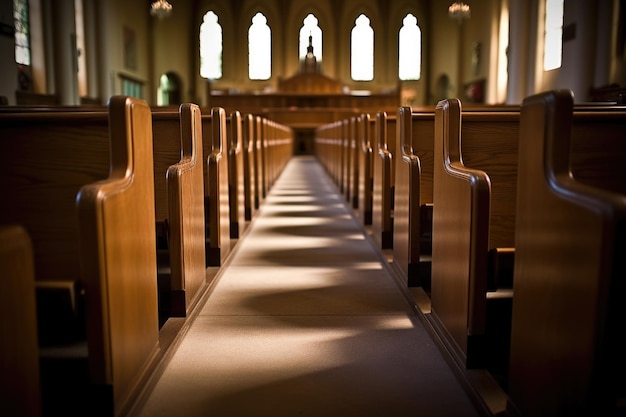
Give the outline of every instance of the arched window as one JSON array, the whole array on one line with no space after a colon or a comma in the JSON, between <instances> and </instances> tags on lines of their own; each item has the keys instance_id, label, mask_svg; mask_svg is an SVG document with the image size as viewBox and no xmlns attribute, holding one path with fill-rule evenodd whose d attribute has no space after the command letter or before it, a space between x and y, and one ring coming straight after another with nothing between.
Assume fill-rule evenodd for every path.
<instances>
[{"instance_id":1,"label":"arched window","mask_svg":"<svg viewBox=\"0 0 626 417\"><path fill-rule=\"evenodd\" d=\"M14 19L15 31L15 59L18 64L29 66L31 64L29 19L29 15L28 0L13 0Z\"/></svg>"},{"instance_id":2,"label":"arched window","mask_svg":"<svg viewBox=\"0 0 626 417\"><path fill-rule=\"evenodd\" d=\"M561 67L562 57L562 42L563 24L564 0L546 0L545 19L544 57L544 70L547 71Z\"/></svg>"},{"instance_id":3,"label":"arched window","mask_svg":"<svg viewBox=\"0 0 626 417\"><path fill-rule=\"evenodd\" d=\"M263 14L259 12L252 19L252 24L249 29L248 33L249 65L249 78L252 80L268 80L271 76L271 30L267 23L267 19Z\"/></svg>"},{"instance_id":4,"label":"arched window","mask_svg":"<svg viewBox=\"0 0 626 417\"><path fill-rule=\"evenodd\" d=\"M355 25L351 32L351 76L354 81L369 81L373 80L374 68L374 32L370 25L370 20L363 13L355 20Z\"/></svg>"},{"instance_id":5,"label":"arched window","mask_svg":"<svg viewBox=\"0 0 626 417\"><path fill-rule=\"evenodd\" d=\"M411 14L407 14L403 21L403 25L399 32L399 80L419 80L421 76L421 30L417 23L417 18Z\"/></svg>"},{"instance_id":6,"label":"arched window","mask_svg":"<svg viewBox=\"0 0 626 417\"><path fill-rule=\"evenodd\" d=\"M213 11L209 11L204 15L202 23L200 27L200 74L203 78L212 79L218 79L222 77L222 29L218 22L218 17Z\"/></svg>"},{"instance_id":7,"label":"arched window","mask_svg":"<svg viewBox=\"0 0 626 417\"><path fill-rule=\"evenodd\" d=\"M302 28L300 29L299 38L299 59L303 61L306 56L309 43L309 36L312 36L313 49L318 63L322 61L322 31L318 25L318 19L312 14L310 14L304 19Z\"/></svg>"}]
</instances>

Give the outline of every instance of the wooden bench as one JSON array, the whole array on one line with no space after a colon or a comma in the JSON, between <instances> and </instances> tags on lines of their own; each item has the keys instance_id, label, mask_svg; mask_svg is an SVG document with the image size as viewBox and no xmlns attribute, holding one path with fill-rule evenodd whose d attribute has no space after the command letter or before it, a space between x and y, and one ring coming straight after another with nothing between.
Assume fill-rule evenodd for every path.
<instances>
[{"instance_id":1,"label":"wooden bench","mask_svg":"<svg viewBox=\"0 0 626 417\"><path fill-rule=\"evenodd\" d=\"M426 292L430 292L433 201L432 197L434 162L433 157L434 135L434 107L427 106L414 108L408 107L399 107L396 117L397 125L394 143L395 166L392 240L394 267L407 282L408 286L418 286L423 288ZM466 108L467 111L478 112L494 112L519 111L519 106L509 105L474 105Z\"/></svg>"},{"instance_id":2,"label":"wooden bench","mask_svg":"<svg viewBox=\"0 0 626 417\"><path fill-rule=\"evenodd\" d=\"M0 225L0 273L2 289L0 293L0 361L0 409L4 415L11 416L38 417L42 415L40 395L40 379L35 292L34 262L31 241L25 229L17 225Z\"/></svg>"},{"instance_id":3,"label":"wooden bench","mask_svg":"<svg viewBox=\"0 0 626 417\"><path fill-rule=\"evenodd\" d=\"M372 224L373 208L373 183L374 179L373 174L373 146L375 142L375 119L371 117L368 113L364 113L358 117L357 134L358 160L359 171L358 180L358 201L356 213L361 222L364 226L368 226Z\"/></svg>"},{"instance_id":4,"label":"wooden bench","mask_svg":"<svg viewBox=\"0 0 626 417\"><path fill-rule=\"evenodd\" d=\"M228 147L227 151L228 155L229 203L230 225L230 236L233 245L242 235L246 228L245 205L244 163L242 120L240 112L235 111L227 118L228 140Z\"/></svg>"},{"instance_id":5,"label":"wooden bench","mask_svg":"<svg viewBox=\"0 0 626 417\"><path fill-rule=\"evenodd\" d=\"M268 120L268 127L272 137L269 147L270 160L269 163L271 163L269 185L271 188L283 170L289 160L293 156L294 148L294 134L293 129L288 126L273 120Z\"/></svg>"},{"instance_id":6,"label":"wooden bench","mask_svg":"<svg viewBox=\"0 0 626 417\"><path fill-rule=\"evenodd\" d=\"M231 250L230 237L230 217L229 208L227 139L226 113L223 108L213 108L208 115L202 114L203 157L205 168L205 232L206 266L218 267L223 265Z\"/></svg>"},{"instance_id":7,"label":"wooden bench","mask_svg":"<svg viewBox=\"0 0 626 417\"><path fill-rule=\"evenodd\" d=\"M316 156L323 166L335 185L338 189L342 189L342 178L343 166L342 162L343 158L343 148L341 142L341 138L343 121L339 120L334 122L323 125L317 128L315 132L315 150Z\"/></svg>"},{"instance_id":8,"label":"wooden bench","mask_svg":"<svg viewBox=\"0 0 626 417\"><path fill-rule=\"evenodd\" d=\"M161 327L169 317L186 317L195 302L206 279L204 225L204 171L202 157L202 129L200 108L196 105L187 103L180 106L179 112L166 111L152 112L153 136L155 198L155 213L157 224L157 248L159 287L159 314Z\"/></svg>"},{"instance_id":9,"label":"wooden bench","mask_svg":"<svg viewBox=\"0 0 626 417\"><path fill-rule=\"evenodd\" d=\"M266 119L260 116L257 120L258 123L259 135L257 136L255 156L256 156L255 166L258 177L258 187L257 187L259 199L259 203L262 204L266 199L268 191L267 156L267 130Z\"/></svg>"},{"instance_id":10,"label":"wooden bench","mask_svg":"<svg viewBox=\"0 0 626 417\"><path fill-rule=\"evenodd\" d=\"M255 116L249 113L242 117L242 141L241 145L242 161L244 200L243 204L244 210L244 220L249 223L256 214L257 207L256 190L256 174L254 162L255 157L254 153L256 146L255 142L257 133L257 128Z\"/></svg>"},{"instance_id":11,"label":"wooden bench","mask_svg":"<svg viewBox=\"0 0 626 417\"><path fill-rule=\"evenodd\" d=\"M517 157L519 137L519 111L461 112L461 103L455 99L441 101L436 107L435 122L433 204L431 306L430 318L460 362L468 368L485 368L498 378L507 373L512 295L512 262L510 258L515 241L515 208L517 181ZM493 269L495 265L503 265L502 269L497 271Z\"/></svg>"},{"instance_id":12,"label":"wooden bench","mask_svg":"<svg viewBox=\"0 0 626 417\"><path fill-rule=\"evenodd\" d=\"M393 245L393 218L396 156L396 115L390 116L385 112L378 112L375 117L375 125L373 161L372 221L372 235L381 249L391 249Z\"/></svg>"},{"instance_id":13,"label":"wooden bench","mask_svg":"<svg viewBox=\"0 0 626 417\"><path fill-rule=\"evenodd\" d=\"M345 196L347 192L349 183L348 170L348 148L346 144L349 136L349 119L344 119L339 121L336 133L336 145L339 149L338 156L341 159L337 160L339 173L338 178L339 186L338 188L341 195Z\"/></svg>"},{"instance_id":14,"label":"wooden bench","mask_svg":"<svg viewBox=\"0 0 626 417\"><path fill-rule=\"evenodd\" d=\"M151 112L145 101L120 96L111 98L108 112L55 112L0 114L0 172L4 193L13 197L0 206L1 221L22 224L32 239L37 283L53 285L57 282L73 282L84 291L86 330L86 345L80 344L80 339L46 341L71 344L70 349L43 349L41 364L43 412L90 415L119 415L135 393L140 382L148 373L158 350L159 338L157 302L156 253ZM82 298L78 290L74 295L77 301ZM79 316L78 301L74 307Z\"/></svg>"},{"instance_id":15,"label":"wooden bench","mask_svg":"<svg viewBox=\"0 0 626 417\"><path fill-rule=\"evenodd\" d=\"M513 306L508 390L511 415L535 416L554 415L623 415L626 407L623 379L625 369L623 327L625 317L626 233L626 111L608 108L585 111L573 106L571 92L553 91L525 98L521 112L514 282L515 300Z\"/></svg>"},{"instance_id":16,"label":"wooden bench","mask_svg":"<svg viewBox=\"0 0 626 417\"><path fill-rule=\"evenodd\" d=\"M395 154L395 163L393 216L392 233L393 261L395 268L406 281L408 286L419 286L430 292L433 195L434 149L434 109L422 109L414 112L411 107L399 107L396 117Z\"/></svg>"},{"instance_id":17,"label":"wooden bench","mask_svg":"<svg viewBox=\"0 0 626 417\"><path fill-rule=\"evenodd\" d=\"M348 121L348 135L346 138L347 163L346 167L347 171L346 176L347 180L345 197L350 207L355 210L358 209L358 203L359 199L358 190L358 184L360 172L359 160L358 155L360 150L358 132L361 116L353 116Z\"/></svg>"}]
</instances>

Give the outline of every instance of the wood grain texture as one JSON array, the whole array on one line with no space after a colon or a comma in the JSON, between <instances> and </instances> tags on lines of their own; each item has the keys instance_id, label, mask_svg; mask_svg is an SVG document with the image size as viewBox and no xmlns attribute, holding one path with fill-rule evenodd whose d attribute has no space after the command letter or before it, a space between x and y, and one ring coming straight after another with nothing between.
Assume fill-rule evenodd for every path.
<instances>
[{"instance_id":1,"label":"wood grain texture","mask_svg":"<svg viewBox=\"0 0 626 417\"><path fill-rule=\"evenodd\" d=\"M111 156L111 172L107 179L82 186L76 198L80 231L81 275L85 282L87 313L87 326L90 372L93 384L111 385L114 411L118 415L137 387L136 385L148 370L158 345L158 320L157 307L153 161L151 111L145 101L119 96L111 97L109 105ZM85 152L94 152L90 146Z\"/></svg>"},{"instance_id":2,"label":"wood grain texture","mask_svg":"<svg viewBox=\"0 0 626 417\"><path fill-rule=\"evenodd\" d=\"M0 408L5 415L31 417L41 416L39 354L37 336L37 323L35 297L35 280L34 263L31 240L26 230L20 225L1 225L0 230L0 279L2 287L0 294L0 372L0 388L3 392L0 396Z\"/></svg>"},{"instance_id":3,"label":"wood grain texture","mask_svg":"<svg viewBox=\"0 0 626 417\"><path fill-rule=\"evenodd\" d=\"M623 333L624 303L626 268L623 257L626 246L626 198L624 193L626 112L599 108L590 113L574 106L571 91L552 91L527 98L522 105L519 175L516 228L516 253L514 279L515 301L513 306L509 387L512 408L526 416L553 415L618 415L623 413L623 399L626 395L621 379L625 369Z\"/></svg>"},{"instance_id":4,"label":"wood grain texture","mask_svg":"<svg viewBox=\"0 0 626 417\"><path fill-rule=\"evenodd\" d=\"M434 124L434 109L415 112L409 107L403 107L398 110L397 119L396 150L394 198L393 233L393 254L394 260L406 278L408 284L412 286L424 284L420 270L424 251L421 246L422 223L420 206L426 204L432 204Z\"/></svg>"},{"instance_id":5,"label":"wood grain texture","mask_svg":"<svg viewBox=\"0 0 626 417\"><path fill-rule=\"evenodd\" d=\"M432 314L450 336L459 350L460 355L468 367L489 367L492 360L487 353L489 341L492 337L507 340L508 325L495 330L503 335L489 331L487 281L489 266L489 248L514 246L515 237L515 209L517 178L517 154L519 135L519 111L464 111L461 115L461 103L457 100L444 100L437 106L435 120L435 139L433 195L432 286L431 296ZM496 364L502 369L506 364Z\"/></svg>"},{"instance_id":6,"label":"wood grain texture","mask_svg":"<svg viewBox=\"0 0 626 417\"><path fill-rule=\"evenodd\" d=\"M365 112L360 117L358 121L357 132L357 141L359 165L360 169L358 179L358 194L357 215L364 226L372 224L373 184L373 152L372 145L374 142L374 127L375 119Z\"/></svg>"}]
</instances>

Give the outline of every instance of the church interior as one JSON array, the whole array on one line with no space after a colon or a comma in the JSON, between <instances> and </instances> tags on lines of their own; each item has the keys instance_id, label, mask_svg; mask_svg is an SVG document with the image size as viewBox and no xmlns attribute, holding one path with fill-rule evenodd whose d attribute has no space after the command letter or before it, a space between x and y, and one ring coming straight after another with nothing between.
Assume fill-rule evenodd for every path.
<instances>
[{"instance_id":1,"label":"church interior","mask_svg":"<svg viewBox=\"0 0 626 417\"><path fill-rule=\"evenodd\" d=\"M0 415L38 417L55 415L112 417L245 416L465 416L495 417L626 416L624 319L626 222L626 0L314 0L2 0L0 7L0 179L2 185L0 228Z\"/></svg>"}]
</instances>

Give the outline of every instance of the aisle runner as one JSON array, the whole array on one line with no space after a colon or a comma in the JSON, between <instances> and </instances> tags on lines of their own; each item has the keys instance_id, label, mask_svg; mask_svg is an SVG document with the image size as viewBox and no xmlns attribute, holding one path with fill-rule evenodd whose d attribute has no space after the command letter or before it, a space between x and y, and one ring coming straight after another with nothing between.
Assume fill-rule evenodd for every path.
<instances>
[{"instance_id":1,"label":"aisle runner","mask_svg":"<svg viewBox=\"0 0 626 417\"><path fill-rule=\"evenodd\" d=\"M472 405L393 278L382 265L377 254L319 164L312 157L295 157L289 163L273 188L246 236L238 244L236 251L167 367L140 415L144 417L209 416L293 417L298 416L387 416L391 417L408 416L477 416Z\"/></svg>"}]
</instances>

